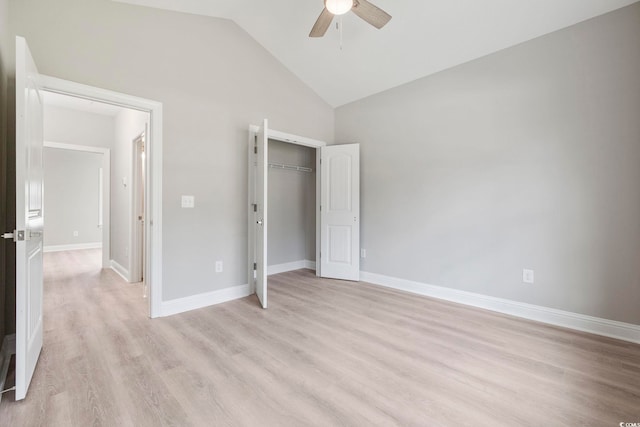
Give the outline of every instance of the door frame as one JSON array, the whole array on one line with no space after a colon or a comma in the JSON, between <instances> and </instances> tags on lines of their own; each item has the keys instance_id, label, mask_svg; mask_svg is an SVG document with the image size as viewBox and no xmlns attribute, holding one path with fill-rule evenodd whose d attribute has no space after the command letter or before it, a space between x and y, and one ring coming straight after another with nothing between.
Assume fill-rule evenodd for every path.
<instances>
[{"instance_id":1,"label":"door frame","mask_svg":"<svg viewBox=\"0 0 640 427\"><path fill-rule=\"evenodd\" d=\"M102 223L102 268L110 268L110 189L111 185L110 181L111 149L103 147L89 146L63 143L45 140L43 144L44 148L51 148L72 151L95 153L103 155L102 162L102 194L101 201Z\"/></svg>"},{"instance_id":2,"label":"door frame","mask_svg":"<svg viewBox=\"0 0 640 427\"><path fill-rule=\"evenodd\" d=\"M320 221L321 189L321 174L320 170L321 148L329 144L323 141L287 133L268 128L267 131L267 139L313 148L316 150L316 276L321 277L320 256L320 242L321 225ZM251 292L255 292L255 281L250 279L254 278L253 260L250 253L252 246L255 246L255 230L256 224L251 215L252 214L248 214L248 240L249 240L247 257L248 263L248 281L250 284ZM253 142L262 127L257 125L249 125L249 146L253 146ZM253 202L254 197L249 189L249 208ZM249 171L250 183L255 174L255 167L253 171ZM252 157L252 150L249 148L249 156Z\"/></svg>"},{"instance_id":3,"label":"door frame","mask_svg":"<svg viewBox=\"0 0 640 427\"><path fill-rule=\"evenodd\" d=\"M145 196L148 209L145 227L145 253L149 294L149 317L154 318L162 316L162 153L163 141L162 137L163 107L161 102L151 100L82 84L45 75L41 75L41 89L52 92L91 100L146 112L150 114L150 126L147 138L146 162L147 166L146 175L147 191Z\"/></svg>"}]
</instances>

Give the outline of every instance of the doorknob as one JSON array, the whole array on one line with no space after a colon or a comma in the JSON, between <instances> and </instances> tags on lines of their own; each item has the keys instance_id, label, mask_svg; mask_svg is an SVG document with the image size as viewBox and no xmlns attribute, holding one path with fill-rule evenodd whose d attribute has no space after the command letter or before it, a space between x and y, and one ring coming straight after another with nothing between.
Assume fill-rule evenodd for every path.
<instances>
[{"instance_id":1,"label":"doorknob","mask_svg":"<svg viewBox=\"0 0 640 427\"><path fill-rule=\"evenodd\" d=\"M259 220L258 219L257 224L262 225L263 225L263 220Z\"/></svg>"}]
</instances>

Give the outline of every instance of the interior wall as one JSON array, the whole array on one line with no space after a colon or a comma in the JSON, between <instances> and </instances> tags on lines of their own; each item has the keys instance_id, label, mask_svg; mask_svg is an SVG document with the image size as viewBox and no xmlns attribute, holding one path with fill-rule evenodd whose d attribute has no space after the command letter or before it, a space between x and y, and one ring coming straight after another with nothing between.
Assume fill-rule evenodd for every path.
<instances>
[{"instance_id":1,"label":"interior wall","mask_svg":"<svg viewBox=\"0 0 640 427\"><path fill-rule=\"evenodd\" d=\"M334 110L232 21L160 10L103 0L11 0L11 32L23 35L27 40L40 70L44 74L163 102L163 300L170 300L247 283L247 137L249 124L259 124L268 117L271 128L330 142L334 135ZM195 209L181 209L181 195L195 195ZM224 272L216 275L214 260L224 260Z\"/></svg>"},{"instance_id":2,"label":"interior wall","mask_svg":"<svg viewBox=\"0 0 640 427\"><path fill-rule=\"evenodd\" d=\"M8 90L8 69L7 58L9 54L8 43L9 36L8 27L9 23L8 14L8 0L0 0L0 199L2 202L0 205L0 232L3 233L9 230L7 216L9 215L7 199L8 198L7 185L8 171L7 167L8 157L7 125L8 117L7 108L8 98L7 94ZM0 340L2 340L6 334L10 333L5 317L7 313L6 305L10 304L6 297L7 288L13 284L9 281L7 266L7 254L12 248L13 243L9 242L4 239L0 239Z\"/></svg>"},{"instance_id":3,"label":"interior wall","mask_svg":"<svg viewBox=\"0 0 640 427\"><path fill-rule=\"evenodd\" d=\"M44 240L45 251L48 247L66 245L77 245L93 243L102 244L102 228L99 227L100 189L99 171L102 166L103 154L44 147L44 161L45 202L46 216Z\"/></svg>"},{"instance_id":4,"label":"interior wall","mask_svg":"<svg viewBox=\"0 0 640 427\"><path fill-rule=\"evenodd\" d=\"M44 125L43 129L45 142L46 141L104 148L113 148L115 139L115 117L113 116L98 114L45 104L44 109Z\"/></svg>"},{"instance_id":5,"label":"interior wall","mask_svg":"<svg viewBox=\"0 0 640 427\"><path fill-rule=\"evenodd\" d=\"M361 266L365 271L640 325L640 191L640 22L640 2L636 4L342 107L336 110L336 141L361 143L362 181L362 246L368 253ZM522 268L535 269L535 284L522 284Z\"/></svg>"},{"instance_id":6,"label":"interior wall","mask_svg":"<svg viewBox=\"0 0 640 427\"><path fill-rule=\"evenodd\" d=\"M270 168L268 172L268 254L267 265L271 266L281 264L300 261L315 261L315 220L316 216L315 205L315 149L274 140L269 140L269 163L293 165L313 168L313 173ZM312 245L313 251L308 250Z\"/></svg>"},{"instance_id":7,"label":"interior wall","mask_svg":"<svg viewBox=\"0 0 640 427\"><path fill-rule=\"evenodd\" d=\"M111 185L111 259L119 264L121 271L125 272L127 277L131 271L131 263L130 248L131 236L134 231L131 224L132 218L133 177L132 173L133 159L133 141L144 132L149 121L149 113L128 109L124 109L115 116L115 143L113 153Z\"/></svg>"}]
</instances>

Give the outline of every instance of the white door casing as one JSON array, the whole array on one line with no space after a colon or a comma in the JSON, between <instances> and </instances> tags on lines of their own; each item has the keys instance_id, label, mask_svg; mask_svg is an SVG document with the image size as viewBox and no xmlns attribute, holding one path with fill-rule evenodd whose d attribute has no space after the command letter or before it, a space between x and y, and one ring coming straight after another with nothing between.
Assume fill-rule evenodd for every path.
<instances>
[{"instance_id":1,"label":"white door casing","mask_svg":"<svg viewBox=\"0 0 640 427\"><path fill-rule=\"evenodd\" d=\"M43 345L43 227L44 223L43 188L43 107L39 84L39 75L34 61L24 38L16 36L16 226L17 230L14 234L16 238L16 383L15 399L20 400L25 398Z\"/></svg>"},{"instance_id":2,"label":"white door casing","mask_svg":"<svg viewBox=\"0 0 640 427\"><path fill-rule=\"evenodd\" d=\"M321 198L320 255L321 277L332 278L355 281L359 280L360 261L359 257L360 213L359 190L359 144L347 144L321 147L321 182L320 186Z\"/></svg>"}]
</instances>

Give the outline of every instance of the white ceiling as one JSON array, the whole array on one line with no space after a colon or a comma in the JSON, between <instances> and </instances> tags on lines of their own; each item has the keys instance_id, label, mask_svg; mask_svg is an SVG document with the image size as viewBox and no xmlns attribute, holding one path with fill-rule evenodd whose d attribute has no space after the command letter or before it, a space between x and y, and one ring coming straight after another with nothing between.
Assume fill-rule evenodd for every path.
<instances>
[{"instance_id":1,"label":"white ceiling","mask_svg":"<svg viewBox=\"0 0 640 427\"><path fill-rule=\"evenodd\" d=\"M312 39L307 36L323 6L323 0L114 0L121 2L210 16L232 19L332 106L342 105L560 29L633 3L638 0L370 0L394 17L382 30L376 30L349 12L343 19L343 48L340 49L338 32L333 25L324 38Z\"/></svg>"},{"instance_id":2,"label":"white ceiling","mask_svg":"<svg viewBox=\"0 0 640 427\"><path fill-rule=\"evenodd\" d=\"M115 116L125 108L109 104L71 96L46 91L42 91L44 105L49 105L97 114L111 116Z\"/></svg>"}]
</instances>

